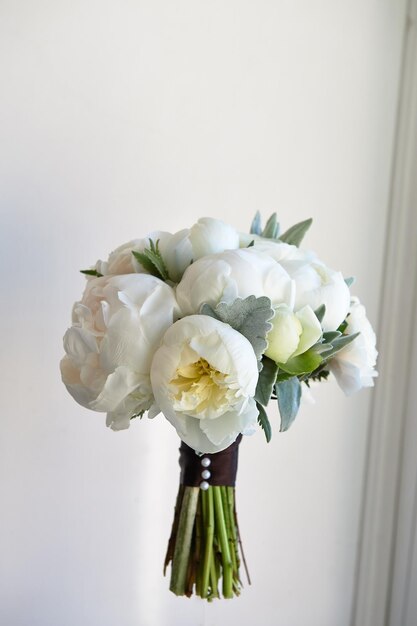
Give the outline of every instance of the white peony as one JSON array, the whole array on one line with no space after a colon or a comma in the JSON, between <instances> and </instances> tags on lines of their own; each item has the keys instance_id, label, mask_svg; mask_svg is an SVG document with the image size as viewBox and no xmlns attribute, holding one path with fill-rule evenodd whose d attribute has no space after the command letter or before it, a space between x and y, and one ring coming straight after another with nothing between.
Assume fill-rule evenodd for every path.
<instances>
[{"instance_id":1,"label":"white peony","mask_svg":"<svg viewBox=\"0 0 417 626\"><path fill-rule=\"evenodd\" d=\"M152 362L151 380L156 402L166 417L176 429L181 439L198 452L211 453L220 451L228 447L240 433L251 434L256 426L258 411L253 398L258 380L257 360L252 347L247 339L228 325L208 316L193 315L179 320L167 330L161 346L157 351Z\"/></svg>"},{"instance_id":2,"label":"white peony","mask_svg":"<svg viewBox=\"0 0 417 626\"><path fill-rule=\"evenodd\" d=\"M359 336L339 352L335 356L329 363L329 369L334 374L339 385L346 395L350 395L364 387L372 387L374 383L373 379L378 375L375 369L376 361L378 353L376 347L376 338L375 333L367 317L365 308L360 302L358 298L352 298L351 306L349 315L347 319L348 325L346 331L347 334L354 334L360 332Z\"/></svg>"},{"instance_id":3,"label":"white peony","mask_svg":"<svg viewBox=\"0 0 417 626\"><path fill-rule=\"evenodd\" d=\"M267 336L268 347L264 354L277 363L281 363L285 364L290 358L297 356L305 352L319 340L322 334L321 325L310 306L306 306L295 313L286 305L279 305L275 310L274 318L271 320L272 328Z\"/></svg>"},{"instance_id":4,"label":"white peony","mask_svg":"<svg viewBox=\"0 0 417 626\"><path fill-rule=\"evenodd\" d=\"M350 292L341 273L330 269L317 259L304 261L293 259L282 259L280 262L294 281L296 286L295 305L297 311L308 304L314 311L324 304L326 308L326 312L322 321L322 327L324 331L336 330L345 319L349 310L350 298Z\"/></svg>"},{"instance_id":5,"label":"white peony","mask_svg":"<svg viewBox=\"0 0 417 626\"><path fill-rule=\"evenodd\" d=\"M107 261L98 260L94 268L98 272L103 275L111 275L132 273L136 272L147 273L147 271L133 255L131 251L142 252L149 247L149 241L158 242L160 251L167 268L170 279L178 283L186 269L193 261L207 255L239 247L239 235L233 227L220 220L212 218L202 218L189 229L184 229L174 234L163 231L153 231L143 238L132 240L116 248L109 256Z\"/></svg>"},{"instance_id":6,"label":"white peony","mask_svg":"<svg viewBox=\"0 0 417 626\"><path fill-rule=\"evenodd\" d=\"M237 297L244 298L253 295L257 297L266 296L270 298L273 306L285 303L292 309L294 302L294 284L285 270L270 257L253 249L253 248L229 251L205 257L192 264L185 272L176 292L179 305L183 315L198 313L203 303L207 303L214 306L221 302L232 303Z\"/></svg>"},{"instance_id":7,"label":"white peony","mask_svg":"<svg viewBox=\"0 0 417 626\"><path fill-rule=\"evenodd\" d=\"M301 249L296 246L252 235L254 243L253 248L271 256L288 274L295 282L296 287L295 302L295 307L297 311L308 304L314 311L323 304L326 306L326 312L321 324L324 331L336 330L345 319L349 309L350 297L350 292L341 273L333 270L320 261L314 252ZM241 237L241 241L247 240Z\"/></svg>"},{"instance_id":8,"label":"white peony","mask_svg":"<svg viewBox=\"0 0 417 626\"><path fill-rule=\"evenodd\" d=\"M95 278L88 282L81 301L74 304L72 324L64 336L64 347L66 354L61 362L62 379L71 395L82 405L93 410L107 412L107 424L116 430L129 427L130 416L152 407L154 401L150 379L151 361L163 335L176 318L177 306L173 290L167 285L155 277L143 274L124 275Z\"/></svg>"}]
</instances>

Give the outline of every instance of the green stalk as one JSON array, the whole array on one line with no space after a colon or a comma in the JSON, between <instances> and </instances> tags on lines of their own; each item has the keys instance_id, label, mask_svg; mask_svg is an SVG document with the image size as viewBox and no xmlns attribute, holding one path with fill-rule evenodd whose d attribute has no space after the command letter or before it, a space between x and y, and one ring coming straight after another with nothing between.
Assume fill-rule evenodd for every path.
<instances>
[{"instance_id":1,"label":"green stalk","mask_svg":"<svg viewBox=\"0 0 417 626\"><path fill-rule=\"evenodd\" d=\"M208 597L209 578L211 567L211 562L213 558L214 517L213 496L213 487L209 487L207 491L202 491L201 495L203 504L203 518L205 526L205 532L206 538L204 558L202 577L201 594L202 599Z\"/></svg>"},{"instance_id":2,"label":"green stalk","mask_svg":"<svg viewBox=\"0 0 417 626\"><path fill-rule=\"evenodd\" d=\"M184 490L177 532L175 548L172 564L170 590L177 595L184 595L185 591L192 536L196 513L199 493L199 487L186 487Z\"/></svg>"},{"instance_id":3,"label":"green stalk","mask_svg":"<svg viewBox=\"0 0 417 626\"><path fill-rule=\"evenodd\" d=\"M223 576L223 596L226 598L233 598L233 571L227 535L220 487L214 486L210 488L213 489L215 515L217 532L222 554Z\"/></svg>"},{"instance_id":4,"label":"green stalk","mask_svg":"<svg viewBox=\"0 0 417 626\"><path fill-rule=\"evenodd\" d=\"M199 493L198 502L196 518L196 555L197 559L196 566L196 594L201 597L201 568L202 560L201 556L203 548L203 543L202 539L204 535L203 534L203 519L201 491Z\"/></svg>"},{"instance_id":5,"label":"green stalk","mask_svg":"<svg viewBox=\"0 0 417 626\"><path fill-rule=\"evenodd\" d=\"M240 563L238 543L238 537L236 529L236 522L234 508L234 487L227 486L226 489L229 517L231 521L231 527L233 546L233 551L235 556L236 568L239 581L239 573Z\"/></svg>"}]
</instances>

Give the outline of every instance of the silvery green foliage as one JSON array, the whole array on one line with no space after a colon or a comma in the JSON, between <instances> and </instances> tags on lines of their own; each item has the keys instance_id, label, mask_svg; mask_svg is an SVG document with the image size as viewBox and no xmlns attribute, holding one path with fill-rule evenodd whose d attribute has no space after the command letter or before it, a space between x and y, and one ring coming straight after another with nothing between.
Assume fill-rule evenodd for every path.
<instances>
[{"instance_id":1,"label":"silvery green foliage","mask_svg":"<svg viewBox=\"0 0 417 626\"><path fill-rule=\"evenodd\" d=\"M222 302L218 304L215 308L207 304L203 304L201 308L201 314L208 315L228 324L247 338L253 348L258 361L258 368L262 369L261 358L263 353L267 347L266 337L273 325L268 321L273 318L274 312L272 308L270 298L263 296L258 298L254 296L250 296L244 299L238 298L230 304Z\"/></svg>"},{"instance_id":2,"label":"silvery green foliage","mask_svg":"<svg viewBox=\"0 0 417 626\"><path fill-rule=\"evenodd\" d=\"M281 419L281 424L280 431L282 432L288 430L297 415L300 403L301 395L301 384L298 378L294 376L277 384L275 387L278 403Z\"/></svg>"},{"instance_id":3,"label":"silvery green foliage","mask_svg":"<svg viewBox=\"0 0 417 626\"><path fill-rule=\"evenodd\" d=\"M265 228L262 228L261 214L257 211L250 228L250 234L269 239L275 239L298 247L301 243L305 235L312 223L312 218L300 222L291 227L280 236L280 227L277 218L277 214L273 213L267 221Z\"/></svg>"}]
</instances>

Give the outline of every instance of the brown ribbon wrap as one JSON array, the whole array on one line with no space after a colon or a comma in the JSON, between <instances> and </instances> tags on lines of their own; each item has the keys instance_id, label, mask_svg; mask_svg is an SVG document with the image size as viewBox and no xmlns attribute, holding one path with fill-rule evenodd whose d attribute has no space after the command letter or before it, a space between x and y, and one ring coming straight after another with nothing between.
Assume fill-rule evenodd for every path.
<instances>
[{"instance_id":1,"label":"brown ribbon wrap","mask_svg":"<svg viewBox=\"0 0 417 626\"><path fill-rule=\"evenodd\" d=\"M238 449L243 435L239 435L235 442L223 451L211 454L205 453L200 456L190 447L182 441L179 450L180 452L179 463L181 470L180 481L181 485L197 487L204 480L201 475L203 470L208 469L212 475L206 481L213 486L235 486L238 463ZM201 465L202 458L209 458L211 462L209 466L205 467Z\"/></svg>"}]
</instances>

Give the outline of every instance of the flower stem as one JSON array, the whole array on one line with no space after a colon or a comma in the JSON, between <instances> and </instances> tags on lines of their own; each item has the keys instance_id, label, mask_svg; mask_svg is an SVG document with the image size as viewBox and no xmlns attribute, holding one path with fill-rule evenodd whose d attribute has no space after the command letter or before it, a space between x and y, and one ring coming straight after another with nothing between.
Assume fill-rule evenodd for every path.
<instances>
[{"instance_id":1,"label":"flower stem","mask_svg":"<svg viewBox=\"0 0 417 626\"><path fill-rule=\"evenodd\" d=\"M190 554L191 543L196 513L199 494L199 487L185 487L182 500L173 558L172 563L170 590L177 595L185 595L185 590L188 566Z\"/></svg>"},{"instance_id":2,"label":"flower stem","mask_svg":"<svg viewBox=\"0 0 417 626\"><path fill-rule=\"evenodd\" d=\"M220 487L214 486L208 490L212 489L213 491L215 514L217 533L220 545L222 557L223 575L223 596L226 598L233 598L233 570L227 534Z\"/></svg>"},{"instance_id":3,"label":"flower stem","mask_svg":"<svg viewBox=\"0 0 417 626\"><path fill-rule=\"evenodd\" d=\"M201 598L208 598L209 577L211 568L211 564L213 552L214 520L213 493L211 486L209 489L201 492L203 507L203 517L205 521L205 532L206 536L204 557L202 577Z\"/></svg>"}]
</instances>

